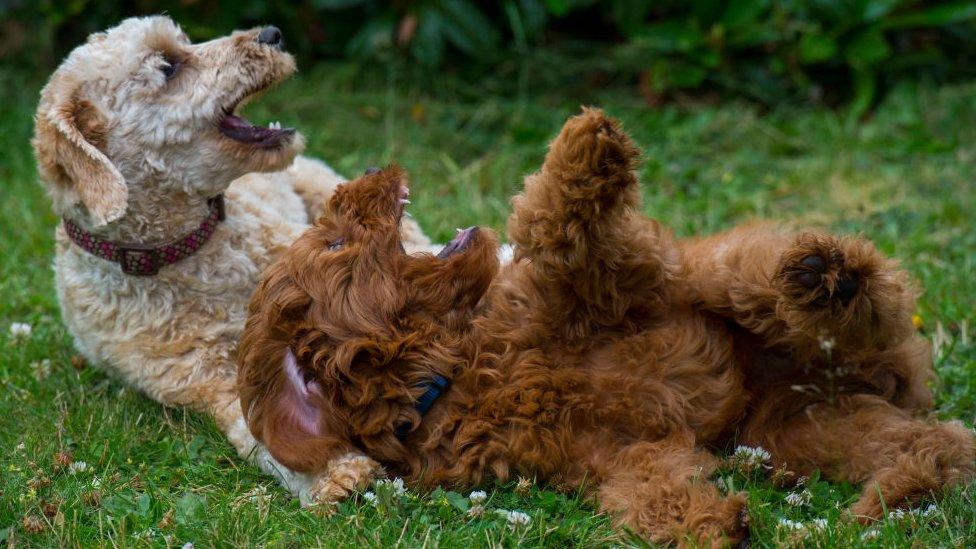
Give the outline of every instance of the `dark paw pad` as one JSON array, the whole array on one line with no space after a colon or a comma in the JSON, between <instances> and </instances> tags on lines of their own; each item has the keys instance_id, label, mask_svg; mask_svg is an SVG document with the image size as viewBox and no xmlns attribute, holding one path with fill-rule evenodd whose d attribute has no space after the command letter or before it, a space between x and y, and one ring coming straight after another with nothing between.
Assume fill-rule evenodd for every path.
<instances>
[{"instance_id":1,"label":"dark paw pad","mask_svg":"<svg viewBox=\"0 0 976 549\"><path fill-rule=\"evenodd\" d=\"M804 272L799 274L798 274L796 278L798 282L808 289L812 289L817 287L821 282L822 277L819 273L811 272Z\"/></svg>"},{"instance_id":2,"label":"dark paw pad","mask_svg":"<svg viewBox=\"0 0 976 549\"><path fill-rule=\"evenodd\" d=\"M850 272L846 267L843 253L839 250L821 246L822 249L808 249L806 254L796 256L783 272L784 276L795 284L793 297L808 306L816 308L828 307L833 302L847 304L857 296L860 286L857 275Z\"/></svg>"},{"instance_id":3,"label":"dark paw pad","mask_svg":"<svg viewBox=\"0 0 976 549\"><path fill-rule=\"evenodd\" d=\"M789 275L797 284L806 290L803 294L807 295L807 303L815 307L825 307L835 300L845 304L851 301L857 294L860 285L856 277L844 268L844 260L843 255L839 254L828 259L820 254L812 254L804 257L795 263Z\"/></svg>"},{"instance_id":4,"label":"dark paw pad","mask_svg":"<svg viewBox=\"0 0 976 549\"><path fill-rule=\"evenodd\" d=\"M801 264L807 267L813 271L817 273L822 273L826 271L826 263L823 257L816 255L811 255L806 257L801 260Z\"/></svg>"},{"instance_id":5,"label":"dark paw pad","mask_svg":"<svg viewBox=\"0 0 976 549\"><path fill-rule=\"evenodd\" d=\"M818 255L811 255L801 259L800 264L808 269L798 273L795 279L804 287L811 290L819 286L822 281L822 275L826 269L826 264L824 259Z\"/></svg>"},{"instance_id":6,"label":"dark paw pad","mask_svg":"<svg viewBox=\"0 0 976 549\"><path fill-rule=\"evenodd\" d=\"M844 271L839 276L836 283L835 294L838 298L845 302L849 301L856 295L859 285L857 280Z\"/></svg>"}]
</instances>

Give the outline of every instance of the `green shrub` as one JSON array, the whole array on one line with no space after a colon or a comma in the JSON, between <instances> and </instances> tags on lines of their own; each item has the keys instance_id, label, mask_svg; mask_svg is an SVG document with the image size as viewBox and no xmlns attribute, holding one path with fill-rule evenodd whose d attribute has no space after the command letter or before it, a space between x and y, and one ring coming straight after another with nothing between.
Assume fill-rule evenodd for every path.
<instances>
[{"instance_id":1,"label":"green shrub","mask_svg":"<svg viewBox=\"0 0 976 549\"><path fill-rule=\"evenodd\" d=\"M928 1L900 0L504 0L489 3L472 0L302 0L298 2L191 0L138 1L106 0L39 1L17 0L0 4L0 26L7 38L0 44L0 58L9 63L48 68L89 33L104 28L129 15L166 12L179 21L193 38L211 37L238 28L274 22L283 29L290 48L306 60L341 57L372 61L404 60L425 70L452 68L474 75L505 64L547 63L566 80L594 70L584 57L599 59L599 71L638 82L645 98L653 103L678 93L717 90L769 103L785 100L809 99L833 102L851 101L852 111L860 114L871 106L881 91L900 79L923 76L940 80L972 77L976 55L976 2L969 0Z\"/></svg>"}]
</instances>

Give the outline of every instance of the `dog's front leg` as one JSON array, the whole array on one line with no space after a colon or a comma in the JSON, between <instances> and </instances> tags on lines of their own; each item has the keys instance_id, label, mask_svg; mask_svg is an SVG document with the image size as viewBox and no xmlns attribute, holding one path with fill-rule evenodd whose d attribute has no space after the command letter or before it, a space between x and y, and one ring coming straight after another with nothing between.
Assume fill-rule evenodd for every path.
<instances>
[{"instance_id":1,"label":"dog's front leg","mask_svg":"<svg viewBox=\"0 0 976 549\"><path fill-rule=\"evenodd\" d=\"M331 505L349 496L352 492L364 489L374 479L383 474L382 468L377 462L358 452L350 452L329 461L324 471L313 473L305 473L289 469L274 458L265 446L255 439L247 427L235 392L225 405L215 411L214 418L240 456L259 467L261 471L273 477L294 496L299 498L303 506L324 504Z\"/></svg>"},{"instance_id":2,"label":"dog's front leg","mask_svg":"<svg viewBox=\"0 0 976 549\"><path fill-rule=\"evenodd\" d=\"M384 474L382 467L374 460L358 452L350 452L330 461L324 471L313 476L311 484L299 494L302 505L306 506L315 505L323 505L330 506L346 498L354 492L363 490L375 479Z\"/></svg>"},{"instance_id":3,"label":"dog's front leg","mask_svg":"<svg viewBox=\"0 0 976 549\"><path fill-rule=\"evenodd\" d=\"M258 466L261 471L271 476L296 497L300 497L309 491L315 478L315 476L291 470L278 462L270 453L264 445L257 441L249 430L243 416L235 384L232 379L216 385L224 385L224 391L214 391L210 411L218 427L225 435L240 457Z\"/></svg>"}]
</instances>

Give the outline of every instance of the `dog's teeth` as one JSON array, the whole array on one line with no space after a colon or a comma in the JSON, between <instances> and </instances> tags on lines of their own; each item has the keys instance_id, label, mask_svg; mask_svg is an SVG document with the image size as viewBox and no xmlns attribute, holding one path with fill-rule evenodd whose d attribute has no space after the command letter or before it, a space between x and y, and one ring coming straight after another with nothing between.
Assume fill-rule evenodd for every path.
<instances>
[{"instance_id":1,"label":"dog's teeth","mask_svg":"<svg viewBox=\"0 0 976 549\"><path fill-rule=\"evenodd\" d=\"M413 218L412 214L410 212L406 211L403 212L403 213L406 217L411 218Z\"/></svg>"},{"instance_id":2,"label":"dog's teeth","mask_svg":"<svg viewBox=\"0 0 976 549\"><path fill-rule=\"evenodd\" d=\"M462 232L462 229L460 228L456 228L456 233L458 233L458 234Z\"/></svg>"},{"instance_id":3,"label":"dog's teeth","mask_svg":"<svg viewBox=\"0 0 976 549\"><path fill-rule=\"evenodd\" d=\"M269 129L277 130L281 130L281 126L280 122L276 121L269 124Z\"/></svg>"},{"instance_id":4,"label":"dog's teeth","mask_svg":"<svg viewBox=\"0 0 976 549\"><path fill-rule=\"evenodd\" d=\"M407 204L411 204L411 201L408 199L402 198L404 199L400 199L400 203L405 205Z\"/></svg>"}]
</instances>

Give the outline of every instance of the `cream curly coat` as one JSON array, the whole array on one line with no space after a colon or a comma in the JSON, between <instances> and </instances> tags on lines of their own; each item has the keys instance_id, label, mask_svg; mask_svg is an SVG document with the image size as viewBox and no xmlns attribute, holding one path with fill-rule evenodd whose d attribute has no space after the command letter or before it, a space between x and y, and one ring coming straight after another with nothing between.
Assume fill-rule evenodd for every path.
<instances>
[{"instance_id":1,"label":"cream curly coat","mask_svg":"<svg viewBox=\"0 0 976 549\"><path fill-rule=\"evenodd\" d=\"M184 406L212 415L233 446L306 500L341 489L342 480L298 476L276 463L247 430L237 398L235 351L245 320L247 302L263 271L308 225L342 179L321 162L296 156L304 146L300 133L286 136L275 146L263 148L228 137L217 130L222 119L242 102L285 78L295 70L293 58L278 47L257 41L259 28L194 45L168 17L130 18L108 31L94 34L66 58L42 91L36 117L34 145L42 182L52 199L54 211L101 238L121 242L165 243L193 231L207 214L207 198L225 191L227 215L208 243L191 256L148 278L123 274L119 265L91 255L69 241L62 226L56 230L56 281L63 319L79 351L89 360L165 405ZM405 228L407 242L423 249L430 244L415 223ZM355 467L359 456L346 456L349 465Z\"/></svg>"}]
</instances>

